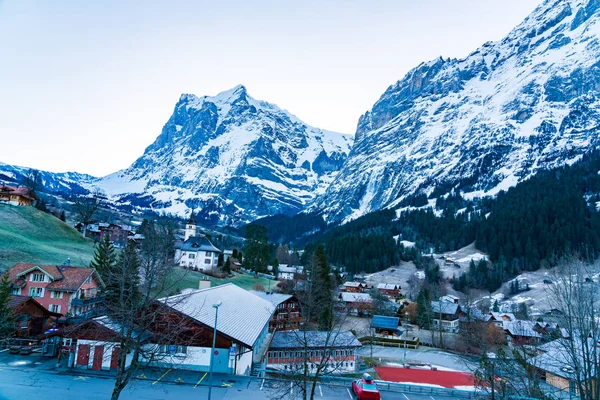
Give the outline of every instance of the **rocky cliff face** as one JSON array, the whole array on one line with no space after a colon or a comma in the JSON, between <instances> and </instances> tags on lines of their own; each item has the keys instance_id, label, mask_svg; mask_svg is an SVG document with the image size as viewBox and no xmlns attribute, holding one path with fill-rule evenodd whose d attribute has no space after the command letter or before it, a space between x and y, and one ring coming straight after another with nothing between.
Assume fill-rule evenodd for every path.
<instances>
[{"instance_id":1,"label":"rocky cliff face","mask_svg":"<svg viewBox=\"0 0 600 400\"><path fill-rule=\"evenodd\" d=\"M186 214L192 209L200 212L200 217L215 223L230 223L237 224L251 221L259 217L278 213L293 214L298 212L319 193L323 193L346 159L353 141L352 137L311 127L289 113L270 103L256 100L249 96L244 86L239 86L213 97L185 94L181 96L170 119L165 125L160 136L146 150L144 154L127 169L101 179L97 185L118 203L144 209Z\"/></svg>"},{"instance_id":2,"label":"rocky cliff face","mask_svg":"<svg viewBox=\"0 0 600 400\"><path fill-rule=\"evenodd\" d=\"M409 72L404 78L388 88L372 109L363 115L358 122L355 144L345 165L324 194L319 196L309 209L323 213L330 222L346 220L380 208L395 206L405 198L421 192L435 197L452 190L460 191L467 197L493 195L533 175L538 171L575 161L585 152L599 145L600 103L600 0L546 0L522 23L500 41L487 43L464 59L437 59L420 65Z\"/></svg>"}]
</instances>

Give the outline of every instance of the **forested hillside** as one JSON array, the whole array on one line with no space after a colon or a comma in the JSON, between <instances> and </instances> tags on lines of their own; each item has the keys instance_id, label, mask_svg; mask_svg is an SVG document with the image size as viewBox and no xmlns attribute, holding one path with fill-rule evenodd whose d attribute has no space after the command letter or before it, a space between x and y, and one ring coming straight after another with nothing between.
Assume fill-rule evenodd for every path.
<instances>
[{"instance_id":1,"label":"forested hillside","mask_svg":"<svg viewBox=\"0 0 600 400\"><path fill-rule=\"evenodd\" d=\"M503 282L523 271L537 269L544 265L551 265L562 257L575 255L587 260L595 259L600 253L600 214L597 209L600 199L600 153L592 152L574 165L543 172L492 199L488 198L470 202L456 193L436 199L436 212L430 207L414 209L428 202L422 194L404 202L399 210L381 210L364 216L344 225L329 229L307 245L307 254L319 243L323 243L331 263L346 266L350 272L373 272L396 264L401 260L416 260L420 266L420 251L405 248L392 237L399 235L399 239L416 242L416 247L421 250L432 248L437 252L456 250L475 241L477 248L488 253L493 264L488 268L473 268L458 281L457 288L478 287L494 290Z\"/></svg>"}]
</instances>

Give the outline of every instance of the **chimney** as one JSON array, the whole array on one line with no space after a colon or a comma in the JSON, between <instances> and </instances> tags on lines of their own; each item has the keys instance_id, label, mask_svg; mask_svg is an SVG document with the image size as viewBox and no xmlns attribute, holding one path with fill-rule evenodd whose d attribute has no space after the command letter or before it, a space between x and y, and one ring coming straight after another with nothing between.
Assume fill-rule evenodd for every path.
<instances>
[{"instance_id":1,"label":"chimney","mask_svg":"<svg viewBox=\"0 0 600 400\"><path fill-rule=\"evenodd\" d=\"M199 289L207 289L211 287L211 282L209 278L207 277L203 277L199 282Z\"/></svg>"}]
</instances>

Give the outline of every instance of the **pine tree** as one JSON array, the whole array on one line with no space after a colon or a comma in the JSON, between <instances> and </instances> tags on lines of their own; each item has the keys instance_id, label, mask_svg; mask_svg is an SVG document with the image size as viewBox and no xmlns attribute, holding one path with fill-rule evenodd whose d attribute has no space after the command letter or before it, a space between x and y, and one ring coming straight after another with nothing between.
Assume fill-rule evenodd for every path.
<instances>
[{"instance_id":1,"label":"pine tree","mask_svg":"<svg viewBox=\"0 0 600 400\"><path fill-rule=\"evenodd\" d=\"M15 329L15 322L14 317L12 314L12 310L8 307L11 299L11 283L7 272L2 277L0 281L0 340L7 337L14 333Z\"/></svg>"},{"instance_id":2,"label":"pine tree","mask_svg":"<svg viewBox=\"0 0 600 400\"><path fill-rule=\"evenodd\" d=\"M225 262L223 265L223 269L222 267L223 272L227 273L227 274L231 273L231 257L229 257Z\"/></svg>"},{"instance_id":3,"label":"pine tree","mask_svg":"<svg viewBox=\"0 0 600 400\"><path fill-rule=\"evenodd\" d=\"M139 289L140 275L140 268L141 262L135 242L129 241L124 249L120 254L116 263L108 270L104 270L105 292L105 303L108 315L114 315L117 319L121 317L125 310L137 310L140 306L140 293Z\"/></svg>"},{"instance_id":4,"label":"pine tree","mask_svg":"<svg viewBox=\"0 0 600 400\"><path fill-rule=\"evenodd\" d=\"M64 210L61 210L59 217L60 220L64 222L66 222L66 215Z\"/></svg>"},{"instance_id":5,"label":"pine tree","mask_svg":"<svg viewBox=\"0 0 600 400\"><path fill-rule=\"evenodd\" d=\"M312 293L313 304L317 315L319 330L328 331L332 328L333 320L333 295L331 277L331 270L323 246L319 244L313 256L313 270Z\"/></svg>"},{"instance_id":6,"label":"pine tree","mask_svg":"<svg viewBox=\"0 0 600 400\"><path fill-rule=\"evenodd\" d=\"M98 243L94 254L92 262L90 263L90 267L94 268L100 275L103 279L112 271L117 259L115 250L108 233L106 233L103 238L103 240Z\"/></svg>"},{"instance_id":7,"label":"pine tree","mask_svg":"<svg viewBox=\"0 0 600 400\"><path fill-rule=\"evenodd\" d=\"M498 300L495 300L493 306L493 311L495 312L499 312L499 305Z\"/></svg>"},{"instance_id":8,"label":"pine tree","mask_svg":"<svg viewBox=\"0 0 600 400\"><path fill-rule=\"evenodd\" d=\"M243 262L246 267L256 272L266 272L269 259L269 249L266 231L265 227L258 225L248 225L246 228L246 240L244 250L245 258Z\"/></svg>"},{"instance_id":9,"label":"pine tree","mask_svg":"<svg viewBox=\"0 0 600 400\"><path fill-rule=\"evenodd\" d=\"M224 255L223 253L219 253L218 260L217 266L222 267L224 264Z\"/></svg>"},{"instance_id":10,"label":"pine tree","mask_svg":"<svg viewBox=\"0 0 600 400\"><path fill-rule=\"evenodd\" d=\"M429 329L430 327L431 305L431 299L429 289L425 287L420 292L417 298L417 323L421 329Z\"/></svg>"}]
</instances>

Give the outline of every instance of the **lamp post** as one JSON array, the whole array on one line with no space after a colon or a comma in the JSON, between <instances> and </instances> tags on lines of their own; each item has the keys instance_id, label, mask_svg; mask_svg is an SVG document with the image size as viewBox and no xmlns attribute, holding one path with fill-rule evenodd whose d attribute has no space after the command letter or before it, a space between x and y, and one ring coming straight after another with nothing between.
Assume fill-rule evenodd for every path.
<instances>
[{"instance_id":1,"label":"lamp post","mask_svg":"<svg viewBox=\"0 0 600 400\"><path fill-rule=\"evenodd\" d=\"M215 351L217 331L218 310L222 303L223 302L219 302L212 305L215 309L215 320L213 334L213 340L210 358L209 373L209 383L208 400L210 400L211 396L213 381L213 360Z\"/></svg>"},{"instance_id":2,"label":"lamp post","mask_svg":"<svg viewBox=\"0 0 600 400\"><path fill-rule=\"evenodd\" d=\"M404 335L404 359L403 364L406 364L406 352L407 342L406 344L407 338L407 330L405 330ZM405 312L406 321L408 326L408 316L409 316L408 312Z\"/></svg>"}]
</instances>

